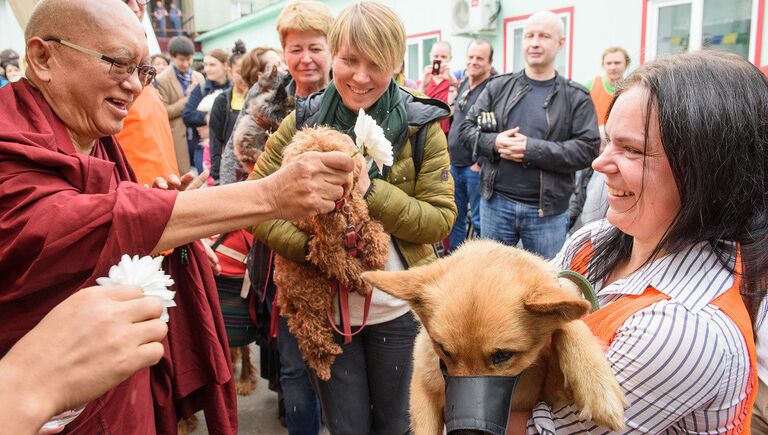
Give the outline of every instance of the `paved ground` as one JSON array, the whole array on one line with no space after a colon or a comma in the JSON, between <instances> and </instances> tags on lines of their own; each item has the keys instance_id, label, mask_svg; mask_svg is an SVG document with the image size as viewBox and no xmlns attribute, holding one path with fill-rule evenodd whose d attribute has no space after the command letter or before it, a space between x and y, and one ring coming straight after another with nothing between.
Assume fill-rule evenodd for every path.
<instances>
[{"instance_id":1,"label":"paved ground","mask_svg":"<svg viewBox=\"0 0 768 435\"><path fill-rule=\"evenodd\" d=\"M281 425L277 417L277 394L268 389L266 380L259 378L257 388L251 395L246 397L238 396L238 404L239 434L268 435L284 435L289 432ZM208 434L202 411L197 415L200 421L197 430L191 433L195 435ZM259 352L255 345L251 345L251 357L258 369ZM320 435L329 435L324 427Z\"/></svg>"}]
</instances>

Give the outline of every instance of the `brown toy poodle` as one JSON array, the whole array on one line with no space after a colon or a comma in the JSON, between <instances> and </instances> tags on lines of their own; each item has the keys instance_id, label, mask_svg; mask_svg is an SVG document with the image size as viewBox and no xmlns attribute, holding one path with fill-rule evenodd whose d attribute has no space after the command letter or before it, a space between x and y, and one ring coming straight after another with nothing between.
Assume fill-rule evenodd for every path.
<instances>
[{"instance_id":1,"label":"brown toy poodle","mask_svg":"<svg viewBox=\"0 0 768 435\"><path fill-rule=\"evenodd\" d=\"M361 279L361 274L366 271L383 269L387 261L387 255L390 239L380 223L371 218L362 195L354 185L346 197L344 206L335 211L303 220L293 222L297 227L310 234L308 262L298 263L277 255L275 259L275 282L279 290L277 300L281 315L287 318L288 327L297 340L304 359L321 380L330 379L330 368L336 356L342 353L341 347L333 341L333 330L327 315L332 303L331 291L334 281L361 295L369 295L373 288ZM291 144L284 149L283 164L305 152L314 151L324 152L335 151L353 152L354 148L350 137L327 127L306 128L296 133ZM345 248L345 234L351 224L358 236L357 259ZM351 175L356 181L362 168L359 163Z\"/></svg>"}]
</instances>

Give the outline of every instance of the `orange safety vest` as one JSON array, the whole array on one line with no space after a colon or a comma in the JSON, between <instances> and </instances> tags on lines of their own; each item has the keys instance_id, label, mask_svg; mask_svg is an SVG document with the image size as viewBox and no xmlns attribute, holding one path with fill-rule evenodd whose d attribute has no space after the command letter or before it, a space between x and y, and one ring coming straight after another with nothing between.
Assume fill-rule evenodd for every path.
<instances>
[{"instance_id":1,"label":"orange safety vest","mask_svg":"<svg viewBox=\"0 0 768 435\"><path fill-rule=\"evenodd\" d=\"M593 81L590 93L596 112L598 125L601 126L605 125L607 118L609 109L615 95L609 93L605 87L601 76L597 76Z\"/></svg>"},{"instance_id":2,"label":"orange safety vest","mask_svg":"<svg viewBox=\"0 0 768 435\"><path fill-rule=\"evenodd\" d=\"M751 321L740 294L741 274L741 261L737 255L733 286L710 303L717 307L734 322L744 338L748 353L750 364L747 399L741 402L736 430L737 434L750 434L750 425L753 405L756 398L758 387L756 350ZM591 330L593 334L603 342L610 346L618 330L630 316L657 302L669 299L667 295L650 286L641 295L626 295L589 315L584 320ZM592 244L588 243L577 252L571 264L571 270L585 275L590 260L593 254Z\"/></svg>"}]
</instances>

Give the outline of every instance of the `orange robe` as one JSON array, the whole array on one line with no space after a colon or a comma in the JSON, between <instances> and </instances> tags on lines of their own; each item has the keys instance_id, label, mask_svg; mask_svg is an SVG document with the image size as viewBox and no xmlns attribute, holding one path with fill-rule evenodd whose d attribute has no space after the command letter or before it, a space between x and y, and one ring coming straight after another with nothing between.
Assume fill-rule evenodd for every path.
<instances>
[{"instance_id":1,"label":"orange robe","mask_svg":"<svg viewBox=\"0 0 768 435\"><path fill-rule=\"evenodd\" d=\"M156 177L166 178L171 174L179 175L175 154L173 138L166 109L160 98L158 91L153 86L147 86L134 103L125 119L123 130L115 136L121 145L127 159L135 173L138 183L151 186Z\"/></svg>"}]
</instances>

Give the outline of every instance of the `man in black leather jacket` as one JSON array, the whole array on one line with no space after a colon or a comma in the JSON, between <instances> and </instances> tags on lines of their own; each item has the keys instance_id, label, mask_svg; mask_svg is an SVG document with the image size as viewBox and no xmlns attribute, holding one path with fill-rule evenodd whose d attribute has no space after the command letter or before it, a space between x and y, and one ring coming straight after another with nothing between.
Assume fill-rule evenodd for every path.
<instances>
[{"instance_id":1,"label":"man in black leather jacket","mask_svg":"<svg viewBox=\"0 0 768 435\"><path fill-rule=\"evenodd\" d=\"M523 71L493 77L458 128L462 144L472 144L474 154L488 159L482 166L479 189L482 197L480 212L482 237L494 239L515 246L521 239L524 248L547 258L553 258L566 239L568 224L567 212L569 200L574 188L574 172L589 166L598 153L600 139L594 106L586 89L580 85L559 75L555 69L555 59L564 42L562 20L553 13L546 11L534 14L527 20L523 34L523 48L526 66Z\"/></svg>"}]
</instances>

